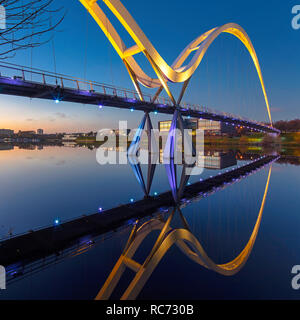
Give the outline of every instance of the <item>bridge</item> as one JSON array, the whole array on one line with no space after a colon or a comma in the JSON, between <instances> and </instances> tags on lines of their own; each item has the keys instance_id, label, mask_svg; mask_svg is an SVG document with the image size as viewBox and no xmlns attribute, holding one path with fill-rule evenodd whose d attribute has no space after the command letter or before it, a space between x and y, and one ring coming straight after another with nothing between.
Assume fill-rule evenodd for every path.
<instances>
[{"instance_id":1,"label":"bridge","mask_svg":"<svg viewBox=\"0 0 300 320\"><path fill-rule=\"evenodd\" d=\"M269 103L259 62L250 38L242 27L233 23L214 28L201 35L189 44L181 53L171 66L166 63L127 10L119 0L80 0L107 37L122 60L134 85L134 91L46 71L0 62L0 93L10 95L52 100L56 103L63 101L94 105L100 108L111 107L142 111L144 115L138 131L129 148L128 155L135 156L140 145L141 135L147 123L148 131L152 128L150 116L151 112L171 114L173 118L165 150L167 155L173 160L176 146L174 132L178 125L183 134L184 127L182 117L186 116L190 117L224 122L228 125L243 127L260 132L276 134L281 132L273 127ZM123 254L99 293L96 299L108 299L126 266L137 274L122 298L135 298L156 266L169 248L175 243L180 244L184 253L195 262L224 275L232 275L239 271L247 260L253 247L260 225L271 174L270 169L264 194L256 224L248 244L236 259L224 265L217 265L206 255L201 245L191 233L181 212L181 208L192 199L217 190L278 159L278 156L267 156L259 159L250 164L194 184L186 187L187 178L183 175L178 189L176 181L176 167L173 161L166 167L171 190L154 198L148 196L150 185L145 191L146 197L142 200L85 217L9 239L0 243L0 264L7 266L19 262L23 265L52 254L57 254L86 235L97 235L117 227L132 218L136 219L153 213L164 207L172 208L170 215L165 223L158 226L161 232L145 263L141 265L131 258L143 238L139 233L140 228L134 227ZM191 79L210 46L223 33L228 33L240 40L249 52L257 72L265 101L270 125L223 112L215 111L202 106L181 102ZM136 44L128 48L101 8L100 2L105 4L129 34ZM133 57L141 52L150 63L157 77L153 79L145 73ZM170 225L175 213L180 213L185 229L170 229ZM176 100L170 89L169 82L183 84L179 97ZM153 96L142 93L140 85L157 90ZM168 99L160 96L163 90L167 93ZM186 65L183 65L192 53L193 56ZM14 269L9 269L10 275L14 276ZM149 176L151 179L153 171L150 166Z\"/></svg>"},{"instance_id":2,"label":"bridge","mask_svg":"<svg viewBox=\"0 0 300 320\"><path fill-rule=\"evenodd\" d=\"M92 81L88 81L73 77L18 65L0 62L0 94L52 100L56 103L68 102L92 105L98 108L110 107L141 111L148 113L156 113L169 114L173 115L174 111L174 107L169 98L159 97L153 103L154 97L143 93L143 99L142 101L136 91L113 86ZM224 112L216 111L203 106L184 103L179 108L182 115L188 117L224 122L229 125L251 129L258 132L273 133L279 133L280 131L263 123L243 117Z\"/></svg>"},{"instance_id":3,"label":"bridge","mask_svg":"<svg viewBox=\"0 0 300 320\"><path fill-rule=\"evenodd\" d=\"M148 121L151 125L150 112L169 114L173 114L173 120L181 122L181 117L186 116L201 119L205 119L223 122L228 125L250 129L260 132L277 134L281 132L273 127L269 103L259 62L251 40L243 28L237 24L231 23L211 29L194 40L184 49L171 66L169 66L154 47L130 14L119 0L79 0L103 31L122 60L134 85L135 91L124 89L109 85L102 84L94 81L88 81L64 75L2 62L0 66L0 93L10 95L53 100L57 103L63 101L95 105L99 107L115 107L142 111L146 114ZM197 69L210 46L223 33L229 33L242 42L248 51L252 59L258 75L265 101L270 125L264 123L228 113L215 111L200 105L189 104L182 102L183 97L193 75ZM124 27L136 44L128 48L110 21L101 8L100 2L107 6L112 13ZM144 72L133 56L142 53L150 63L158 78L152 78ZM175 98L169 87L168 82L177 83L183 83L179 98ZM153 96L146 94L141 91L140 85L157 90ZM169 98L159 96L164 89ZM190 56L193 55L189 63L183 65Z\"/></svg>"}]
</instances>

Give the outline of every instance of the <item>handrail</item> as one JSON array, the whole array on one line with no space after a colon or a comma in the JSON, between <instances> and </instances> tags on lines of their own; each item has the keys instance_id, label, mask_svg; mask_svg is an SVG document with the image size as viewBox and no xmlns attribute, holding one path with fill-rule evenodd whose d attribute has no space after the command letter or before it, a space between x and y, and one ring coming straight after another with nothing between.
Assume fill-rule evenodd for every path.
<instances>
[{"instance_id":1,"label":"handrail","mask_svg":"<svg viewBox=\"0 0 300 320\"><path fill-rule=\"evenodd\" d=\"M36 83L43 83L45 85L53 85L53 83L46 83L48 79L55 80L55 85L64 88L70 88L64 84L67 82L71 82L74 88L79 91L100 92L106 95L111 95L127 99L133 102L141 100L135 91L94 81L84 80L79 78L58 73L51 72L36 68L32 68L6 62L0 62L0 68L3 68L20 72L21 76L19 77L25 82L27 74L31 74L31 79L26 81L35 83L32 79L32 76L36 75L40 77L40 81ZM208 113L226 118L236 119L253 124L276 131L278 130L264 123L229 113L217 111L204 106L183 102L181 108L200 113ZM174 106L170 99L162 96L159 96L156 103L157 107L164 106ZM153 95L143 93L144 100L147 102L153 102ZM14 73L13 78L19 78ZM3 77L1 72L0 76Z\"/></svg>"},{"instance_id":2,"label":"handrail","mask_svg":"<svg viewBox=\"0 0 300 320\"><path fill-rule=\"evenodd\" d=\"M112 93L112 95L120 96L124 98L132 98L135 100L139 100L138 96L134 90L127 89L98 82L95 81L85 80L71 76L67 76L62 74L54 73L37 69L19 66L11 64L10 65L6 65L1 62L0 67L3 68L20 72L20 78L25 81L27 75L35 75L40 76L41 81L39 83L47 84L47 80L55 80L55 84L63 87L67 87L63 82L69 82L73 83L74 88L78 90L95 91L96 88L101 92L105 94ZM148 94L144 94L145 101L152 102L152 96ZM170 104L169 98L159 97L158 101L161 103L167 99ZM27 81L33 82L32 79ZM12 76L17 77L15 74ZM2 73L1 76L5 76Z\"/></svg>"}]
</instances>

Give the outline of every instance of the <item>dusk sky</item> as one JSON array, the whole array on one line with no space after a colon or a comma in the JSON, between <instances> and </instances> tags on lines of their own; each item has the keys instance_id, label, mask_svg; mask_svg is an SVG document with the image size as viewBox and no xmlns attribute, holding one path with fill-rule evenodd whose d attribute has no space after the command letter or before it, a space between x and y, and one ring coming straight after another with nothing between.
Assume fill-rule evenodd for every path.
<instances>
[{"instance_id":1,"label":"dusk sky","mask_svg":"<svg viewBox=\"0 0 300 320\"><path fill-rule=\"evenodd\" d=\"M258 1L219 0L211 1L189 0L183 1L175 0L171 1L157 0L146 1L136 0L126 0L124 4L160 54L171 65L183 49L195 38L214 27L230 22L238 23L246 30L254 45L260 62L270 103L273 121L299 118L300 66L300 30L294 30L291 25L292 15L292 7L300 2L286 0ZM250 117L256 120L267 121L267 112L255 68L247 51L237 39L230 35L221 35L208 51L202 63L191 80L190 85L183 100L220 110ZM55 33L54 40L56 67L57 72L82 78L132 89L133 85L121 60L101 30L78 0L59 0L57 6L63 5L67 10L66 17ZM16 130L35 130L42 127L46 132L71 132L96 131L104 127L117 128L119 120L129 120L129 126L136 127L138 122L142 117L142 113L110 108L99 110L94 106L62 102L58 104L51 101L6 96L2 95L0 107L0 128L8 128ZM16 57L7 61L16 64L54 71L54 60L51 42L41 47L17 53ZM100 4L124 39L127 46L134 44L123 28L100 0ZM145 58L141 54L137 59L150 74L154 76ZM154 124L163 119L169 119L171 116L152 115ZM181 84L170 86L176 95Z\"/></svg>"}]
</instances>

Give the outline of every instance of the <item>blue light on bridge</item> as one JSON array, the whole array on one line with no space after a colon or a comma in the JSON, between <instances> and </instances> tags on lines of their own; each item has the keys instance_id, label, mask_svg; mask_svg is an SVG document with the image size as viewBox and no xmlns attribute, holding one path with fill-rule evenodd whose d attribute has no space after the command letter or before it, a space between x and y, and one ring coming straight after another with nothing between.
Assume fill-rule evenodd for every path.
<instances>
[{"instance_id":1,"label":"blue light on bridge","mask_svg":"<svg viewBox=\"0 0 300 320\"><path fill-rule=\"evenodd\" d=\"M99 104L98 107L100 109L104 108L103 107L103 105Z\"/></svg>"},{"instance_id":2,"label":"blue light on bridge","mask_svg":"<svg viewBox=\"0 0 300 320\"><path fill-rule=\"evenodd\" d=\"M132 199L131 197L130 202L133 203L134 201L133 197Z\"/></svg>"},{"instance_id":3,"label":"blue light on bridge","mask_svg":"<svg viewBox=\"0 0 300 320\"><path fill-rule=\"evenodd\" d=\"M129 110L132 112L135 110L132 108Z\"/></svg>"},{"instance_id":4,"label":"blue light on bridge","mask_svg":"<svg viewBox=\"0 0 300 320\"><path fill-rule=\"evenodd\" d=\"M55 103L57 104L61 101L59 99L55 99Z\"/></svg>"},{"instance_id":5,"label":"blue light on bridge","mask_svg":"<svg viewBox=\"0 0 300 320\"><path fill-rule=\"evenodd\" d=\"M98 210L100 213L104 210L103 209L102 207L99 207Z\"/></svg>"},{"instance_id":6,"label":"blue light on bridge","mask_svg":"<svg viewBox=\"0 0 300 320\"><path fill-rule=\"evenodd\" d=\"M60 224L60 220L58 218L54 220L54 225L56 226Z\"/></svg>"}]
</instances>

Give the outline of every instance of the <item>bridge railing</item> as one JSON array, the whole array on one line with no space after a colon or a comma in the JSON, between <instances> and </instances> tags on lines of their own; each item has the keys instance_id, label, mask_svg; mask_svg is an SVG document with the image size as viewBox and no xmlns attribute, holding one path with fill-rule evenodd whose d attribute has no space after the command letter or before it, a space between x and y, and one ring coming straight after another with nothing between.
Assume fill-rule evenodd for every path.
<instances>
[{"instance_id":1,"label":"bridge railing","mask_svg":"<svg viewBox=\"0 0 300 320\"><path fill-rule=\"evenodd\" d=\"M251 124L251 123L254 124L259 125L263 127L270 127L264 123L251 119L237 115L231 114L231 113L214 110L205 106L198 105L186 103L183 103L183 110L189 110L201 113L205 113L210 114L217 116L221 116L225 118L238 120Z\"/></svg>"},{"instance_id":2,"label":"bridge railing","mask_svg":"<svg viewBox=\"0 0 300 320\"><path fill-rule=\"evenodd\" d=\"M140 101L140 99L136 91L92 81L86 80L71 76L67 76L59 73L55 73L35 68L31 68L6 62L0 62L0 77L4 77L16 80L21 80L37 84L43 84L45 85L70 89L113 96L126 99L133 102ZM224 112L213 110L205 106L186 103L183 103L183 109L194 111L201 113L207 113L215 115L220 115L226 118L235 119L265 127L269 127L266 124L239 116ZM158 105L169 106L173 105L170 99L159 95L154 102ZM144 100L149 103L153 102L153 95L143 93Z\"/></svg>"},{"instance_id":3,"label":"bridge railing","mask_svg":"<svg viewBox=\"0 0 300 320\"><path fill-rule=\"evenodd\" d=\"M58 86L62 88L73 89L80 91L86 91L91 93L95 92L95 93L119 97L135 101L139 101L140 99L136 91L93 81L86 80L75 77L65 75L58 73L54 73L35 68L30 68L13 64L0 62L0 76L29 82L38 84L42 84L50 86ZM156 103L166 105L171 104L170 99L161 96L156 99ZM144 100L151 103L154 100L152 95L143 93Z\"/></svg>"}]
</instances>

